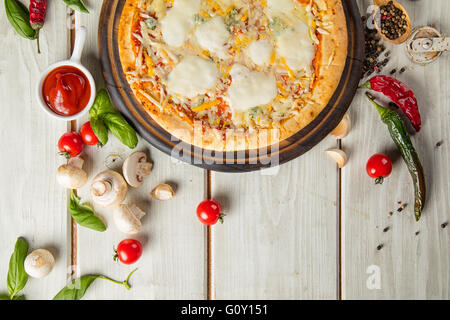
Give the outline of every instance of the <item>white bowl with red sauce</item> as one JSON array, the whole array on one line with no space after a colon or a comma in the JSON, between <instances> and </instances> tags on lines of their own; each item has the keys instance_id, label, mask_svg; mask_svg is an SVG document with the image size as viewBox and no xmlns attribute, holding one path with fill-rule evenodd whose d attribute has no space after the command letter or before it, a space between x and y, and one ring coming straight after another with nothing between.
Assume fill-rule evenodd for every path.
<instances>
[{"instance_id":1,"label":"white bowl with red sauce","mask_svg":"<svg viewBox=\"0 0 450 320\"><path fill-rule=\"evenodd\" d=\"M62 120L68 121L76 119L84 115L90 109L94 102L96 94L96 88L94 79L89 71L80 62L81 56L86 38L86 27L81 27L76 30L76 38L73 53L70 59L53 64L46 69L42 74L38 83L36 92L39 103L44 111L55 118Z\"/></svg>"}]
</instances>

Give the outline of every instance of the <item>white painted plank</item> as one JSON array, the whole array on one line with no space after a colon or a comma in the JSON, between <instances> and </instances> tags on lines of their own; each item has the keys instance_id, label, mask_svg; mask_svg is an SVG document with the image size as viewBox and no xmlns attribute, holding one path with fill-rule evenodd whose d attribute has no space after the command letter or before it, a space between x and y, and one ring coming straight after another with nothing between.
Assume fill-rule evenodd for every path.
<instances>
[{"instance_id":1,"label":"white painted plank","mask_svg":"<svg viewBox=\"0 0 450 320\"><path fill-rule=\"evenodd\" d=\"M244 174L230 174L214 173L212 177L212 197L222 203L226 215L224 224L213 227L213 287L217 299L336 299L338 279L337 266L337 166L325 156L323 150L336 146L336 140L328 138L300 158L281 166L278 173L274 175L263 175L259 172Z\"/></svg>"},{"instance_id":2,"label":"white painted plank","mask_svg":"<svg viewBox=\"0 0 450 320\"><path fill-rule=\"evenodd\" d=\"M50 64L67 58L69 51L68 31L66 27L66 7L62 2L54 1L49 4L46 23L41 33L41 55L37 54L36 42L24 39L17 35L6 18L3 1L0 7L0 91L1 100L0 105L1 114L0 121L0 148L2 152L0 159L0 262L0 293L7 293L6 280L9 257L13 251L16 238L22 236L26 238L31 249L47 248L55 255L56 265L52 273L46 278L39 280L31 278L23 291L27 299L50 299L65 285L67 266L70 260L68 218L66 212L66 192L56 182L55 177L56 169L62 161L57 154L57 140L67 127L67 123L50 118L40 108L35 97L35 86L42 71Z\"/></svg>"},{"instance_id":3,"label":"white painted plank","mask_svg":"<svg viewBox=\"0 0 450 320\"><path fill-rule=\"evenodd\" d=\"M133 266L129 267L113 262L112 257L113 252L112 247L128 237L117 230L112 219L112 211L95 207L98 213L107 221L108 229L104 234L78 227L78 255L81 274L94 273L102 273L121 280L135 267L140 268L131 279L133 287L131 291L103 282L94 283L86 295L86 299L204 299L206 294L205 234L204 229L196 220L195 213L196 204L203 199L205 192L204 171L184 164L173 164L170 157L157 150L141 139L136 150L145 150L154 164L154 169L141 188L130 190L127 199L129 203L135 202L148 213L143 220L143 229L135 238L142 240L144 247L143 257ZM97 56L97 28L101 2L90 1L90 15L77 15L77 21L88 28L88 40L85 49L83 61L93 73L99 88L104 85ZM105 160L109 154L119 154L123 160L132 152L110 134L110 140L106 146L100 150L90 146L84 153L87 158L86 168L91 178L96 174L105 169ZM176 194L174 200L167 202L158 202L150 198L149 193L154 186L167 182L176 186ZM88 186L79 191L83 198L89 200ZM122 160L115 164L120 171Z\"/></svg>"},{"instance_id":4,"label":"white painted plank","mask_svg":"<svg viewBox=\"0 0 450 320\"><path fill-rule=\"evenodd\" d=\"M447 53L435 63L426 67L411 64L405 54L403 45L393 49L393 57L385 71L408 65L408 69L404 74L396 76L414 90L418 99L423 120L423 129L412 138L423 164L428 190L428 201L421 221L416 223L413 216L413 195L411 179L403 162L399 156L384 124L382 124L377 113L360 92L351 107L351 117L355 122L351 133L343 142L343 148L351 153L348 165L343 170L342 180L343 252L343 298L348 299L448 299L450 295L450 247L449 228L443 229L439 226L450 218L448 196L450 188L448 176L450 161L449 153L450 129L450 93L449 89L450 73L450 57ZM447 18L450 7L450 3L445 0L434 0L432 7L427 1L415 2L401 1L410 14L413 25L426 25L433 24L445 34L450 34L450 23ZM383 151L396 159L392 173L382 186L377 186L366 176L365 165L370 155ZM379 270L381 278L380 289L370 288L365 284L370 275L365 273L370 266L374 266L370 273ZM404 212L397 214L398 200L409 204ZM441 147L435 147L436 142L444 141ZM391 219L387 215L389 211L395 211ZM380 251L375 248L380 244L385 244ZM387 225L391 229L387 232L382 232Z\"/></svg>"}]
</instances>

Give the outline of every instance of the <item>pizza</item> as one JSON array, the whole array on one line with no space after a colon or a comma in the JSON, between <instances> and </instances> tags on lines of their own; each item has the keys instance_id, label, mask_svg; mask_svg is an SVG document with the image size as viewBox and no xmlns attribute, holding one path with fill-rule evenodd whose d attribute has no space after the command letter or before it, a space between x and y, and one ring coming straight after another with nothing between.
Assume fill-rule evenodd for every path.
<instances>
[{"instance_id":1,"label":"pizza","mask_svg":"<svg viewBox=\"0 0 450 320\"><path fill-rule=\"evenodd\" d=\"M122 67L131 88L137 99L156 122L173 136L187 143L206 149L220 151L233 151L265 147L286 139L307 126L325 107L336 89L345 65L348 44L346 20L341 0L126 0L120 20L118 43Z\"/></svg>"}]
</instances>

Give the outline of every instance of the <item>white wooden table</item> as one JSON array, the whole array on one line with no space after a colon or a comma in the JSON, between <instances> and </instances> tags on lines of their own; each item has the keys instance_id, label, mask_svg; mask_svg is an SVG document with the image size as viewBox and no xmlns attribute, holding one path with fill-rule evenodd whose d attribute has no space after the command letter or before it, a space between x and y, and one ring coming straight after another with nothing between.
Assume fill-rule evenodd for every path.
<instances>
[{"instance_id":1,"label":"white wooden table","mask_svg":"<svg viewBox=\"0 0 450 320\"><path fill-rule=\"evenodd\" d=\"M96 282L87 293L86 299L433 299L450 299L450 228L439 227L450 218L450 54L446 54L427 67L412 65L400 47L392 48L393 56L386 70L407 65L407 71L398 77L416 91L424 121L423 128L413 139L425 167L429 196L423 218L418 224L414 221L411 204L403 213L397 213L398 201L413 203L410 177L401 159L395 161L392 175L379 187L365 175L365 163L372 153L385 152L398 158L386 129L360 92L356 95L350 110L353 127L349 136L340 142L328 137L304 156L281 166L278 175L210 173L192 166L177 163L142 140L137 149L148 151L155 168L141 189L130 192L128 200L139 204L148 211L143 230L137 237L145 244L143 257L137 264L138 270L132 278L131 292L103 281ZM2 1L0 17L0 149L0 292L5 292L8 261L17 236L25 236L32 248L48 248L56 255L57 263L51 275L42 280L30 279L24 292L28 299L50 299L64 286L73 263L78 275L99 272L120 280L132 269L112 262L112 247L125 237L114 228L110 214L97 207L97 212L107 221L109 228L104 234L72 225L67 209L67 193L55 181L56 167L63 162L56 154L56 139L72 125L51 119L39 109L34 95L35 85L41 71L49 64L69 57L71 44L70 12L61 1L50 0L46 26L41 33L41 55L36 54L35 43L19 37L7 22ZM402 0L415 25L435 25L443 34L450 35L450 0L414 1ZM84 0L92 13L75 15L76 24L88 27L88 40L82 61L94 74L98 87L104 86L97 55L97 25L102 0ZM209 193L223 204L227 215L225 223L208 229L197 222L195 207ZM114 153L124 158L131 152L113 137L104 149L85 148L86 168L91 177L105 168L105 158ZM151 200L147 193L162 181L177 184L176 197L171 202L161 203ZM339 145L349 154L349 162L341 171L324 155L323 150ZM360 8L366 10L369 0L358 0ZM88 200L87 187L78 193ZM380 244L385 245L380 251L375 248Z\"/></svg>"}]
</instances>

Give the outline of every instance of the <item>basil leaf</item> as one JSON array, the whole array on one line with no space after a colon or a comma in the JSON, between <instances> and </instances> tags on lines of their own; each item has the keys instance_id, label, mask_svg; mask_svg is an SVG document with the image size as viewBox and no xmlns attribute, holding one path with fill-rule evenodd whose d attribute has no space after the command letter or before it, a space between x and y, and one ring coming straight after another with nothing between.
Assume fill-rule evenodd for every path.
<instances>
[{"instance_id":1,"label":"basil leaf","mask_svg":"<svg viewBox=\"0 0 450 320\"><path fill-rule=\"evenodd\" d=\"M105 125L102 119L91 118L90 121L91 127L96 136L99 140L99 145L103 146L107 143L108 139L108 130Z\"/></svg>"},{"instance_id":2,"label":"basil leaf","mask_svg":"<svg viewBox=\"0 0 450 320\"><path fill-rule=\"evenodd\" d=\"M10 23L14 28L19 35L25 38L32 40L36 39L37 35L35 30L31 26L29 20L29 11L20 1L16 0L5 0L5 9L7 17Z\"/></svg>"},{"instance_id":3,"label":"basil leaf","mask_svg":"<svg viewBox=\"0 0 450 320\"><path fill-rule=\"evenodd\" d=\"M99 276L93 275L86 275L88 276L83 276L77 279L73 280L58 293L52 300L80 300L84 295L86 291L90 286Z\"/></svg>"},{"instance_id":4,"label":"basil leaf","mask_svg":"<svg viewBox=\"0 0 450 320\"><path fill-rule=\"evenodd\" d=\"M94 132L99 139L100 143L103 145L107 143L108 139L107 130L111 131L120 141L131 149L135 148L138 142L138 138L135 131L117 111L112 104L108 93L105 88L98 91L98 92L93 105L89 111L91 118L91 126Z\"/></svg>"},{"instance_id":5,"label":"basil leaf","mask_svg":"<svg viewBox=\"0 0 450 320\"><path fill-rule=\"evenodd\" d=\"M0 301L9 300L10 300L10 296L6 294L0 294Z\"/></svg>"},{"instance_id":6,"label":"basil leaf","mask_svg":"<svg viewBox=\"0 0 450 320\"><path fill-rule=\"evenodd\" d=\"M52 300L80 300L84 295L86 291L95 280L98 279L106 280L112 283L123 286L125 289L130 290L131 287L129 283L130 276L138 269L134 269L127 277L124 281L117 281L110 278L106 276L100 275L89 275L83 276L75 280L72 280L70 284L64 287Z\"/></svg>"},{"instance_id":7,"label":"basil leaf","mask_svg":"<svg viewBox=\"0 0 450 320\"><path fill-rule=\"evenodd\" d=\"M107 113L115 113L117 112L113 105L112 105L108 92L104 89L100 89L97 93L96 97L92 106L89 112L92 118L98 119L99 118L103 115Z\"/></svg>"},{"instance_id":8,"label":"basil leaf","mask_svg":"<svg viewBox=\"0 0 450 320\"><path fill-rule=\"evenodd\" d=\"M82 0L63 0L66 5L75 10L79 11L83 13L89 13L89 12Z\"/></svg>"},{"instance_id":9,"label":"basil leaf","mask_svg":"<svg viewBox=\"0 0 450 320\"><path fill-rule=\"evenodd\" d=\"M14 251L10 259L8 272L7 279L7 287L12 299L14 298L14 296L22 290L26 284L28 279L28 276L24 269L24 262L28 252L29 248L27 242L23 238L19 237L16 242Z\"/></svg>"},{"instance_id":10,"label":"basil leaf","mask_svg":"<svg viewBox=\"0 0 450 320\"><path fill-rule=\"evenodd\" d=\"M94 211L92 207L88 204L84 203L85 204L80 204L80 198L76 196L72 189L69 205L69 210L72 214L72 218L81 226L94 230L102 232L106 230L106 226L101 219L94 215Z\"/></svg>"},{"instance_id":11,"label":"basil leaf","mask_svg":"<svg viewBox=\"0 0 450 320\"><path fill-rule=\"evenodd\" d=\"M138 139L137 135L135 131L126 121L120 114L114 113L108 113L103 115L103 120L106 126L113 134L115 136L125 145L132 149L136 147L138 143Z\"/></svg>"},{"instance_id":12,"label":"basil leaf","mask_svg":"<svg viewBox=\"0 0 450 320\"><path fill-rule=\"evenodd\" d=\"M10 300L21 300L19 301L25 300L25 296L23 295L18 295L20 296L15 296Z\"/></svg>"}]
</instances>

